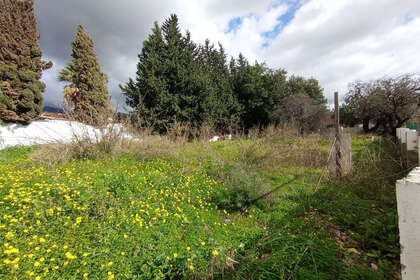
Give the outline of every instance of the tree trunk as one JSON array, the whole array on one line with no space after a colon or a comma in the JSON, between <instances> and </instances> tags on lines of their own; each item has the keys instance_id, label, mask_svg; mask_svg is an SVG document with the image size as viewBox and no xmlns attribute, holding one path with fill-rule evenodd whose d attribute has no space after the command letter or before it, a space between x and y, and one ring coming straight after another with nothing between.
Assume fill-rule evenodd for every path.
<instances>
[{"instance_id":1,"label":"tree trunk","mask_svg":"<svg viewBox=\"0 0 420 280\"><path fill-rule=\"evenodd\" d=\"M363 129L365 133L368 133L369 131L369 121L371 120L367 119L363 119Z\"/></svg>"}]
</instances>

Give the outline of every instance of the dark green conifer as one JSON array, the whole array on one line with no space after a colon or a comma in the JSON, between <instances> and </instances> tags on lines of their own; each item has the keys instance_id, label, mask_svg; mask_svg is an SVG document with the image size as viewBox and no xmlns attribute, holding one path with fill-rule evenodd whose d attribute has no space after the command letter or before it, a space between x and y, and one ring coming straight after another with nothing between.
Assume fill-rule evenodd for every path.
<instances>
[{"instance_id":1,"label":"dark green conifer","mask_svg":"<svg viewBox=\"0 0 420 280\"><path fill-rule=\"evenodd\" d=\"M139 56L139 61L137 65L137 76L135 82L131 77L126 85L120 86L126 97L126 103L133 108L140 117L152 122L158 127L163 127L167 121L167 116L170 111L170 100L165 77L165 69L163 52L165 47L162 35L161 29L156 22L148 39L143 42L143 47Z\"/></svg>"},{"instance_id":2,"label":"dark green conifer","mask_svg":"<svg viewBox=\"0 0 420 280\"><path fill-rule=\"evenodd\" d=\"M46 63L41 60L42 53L38 44L39 35L37 31L37 27L33 7L33 0L0 0L0 119L7 121L11 121L24 123L28 123L38 117L42 111L42 94L45 89L45 84L40 81L42 70L50 68L53 64L50 62Z\"/></svg>"},{"instance_id":3,"label":"dark green conifer","mask_svg":"<svg viewBox=\"0 0 420 280\"><path fill-rule=\"evenodd\" d=\"M201 97L203 93L203 83L200 76L200 65L196 59L197 53L197 47L191 40L189 32L184 37L180 32L177 15L172 15L163 23L162 27L155 23L152 33L144 42L137 66L136 81L131 79L121 88L127 99L127 104L134 108L137 114L153 124L156 129L163 132L170 128L174 122L188 123L195 127L200 125L202 121L200 113Z\"/></svg>"},{"instance_id":4,"label":"dark green conifer","mask_svg":"<svg viewBox=\"0 0 420 280\"><path fill-rule=\"evenodd\" d=\"M211 44L209 40L206 40L204 45L200 49L200 57L202 65L202 74L208 83L202 102L203 120L215 129L223 131L230 127L235 126L239 123L240 117L240 105L233 91L231 84L230 74L224 47L219 42L219 48L217 49Z\"/></svg>"}]
</instances>

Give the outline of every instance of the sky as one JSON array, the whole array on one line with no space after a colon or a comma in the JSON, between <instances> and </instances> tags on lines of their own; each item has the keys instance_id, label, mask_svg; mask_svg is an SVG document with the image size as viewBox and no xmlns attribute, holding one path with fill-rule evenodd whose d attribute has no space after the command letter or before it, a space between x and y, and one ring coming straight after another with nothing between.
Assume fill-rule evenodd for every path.
<instances>
[{"instance_id":1,"label":"sky","mask_svg":"<svg viewBox=\"0 0 420 280\"><path fill-rule=\"evenodd\" d=\"M58 72L71 60L71 46L78 24L82 24L95 43L95 48L103 72L108 75L112 104L120 110L127 107L118 85L127 82L129 77L135 78L137 56L155 21L161 23L172 13L177 13L183 32L189 30L194 41L201 43L207 38L216 45L219 41L225 48L229 56L237 57L241 52L251 61L265 62L269 67L286 69L289 75L299 75L307 78L314 77L319 81L330 104L333 100L333 92L338 91L343 100L349 83L359 80L365 81L408 73L420 74L420 0L414 0L220 0L75 0L35 0L35 8L44 60L52 60L54 67L44 72L42 80L48 85L44 94L44 104L63 104L62 91L64 84L57 81Z\"/></svg>"}]
</instances>

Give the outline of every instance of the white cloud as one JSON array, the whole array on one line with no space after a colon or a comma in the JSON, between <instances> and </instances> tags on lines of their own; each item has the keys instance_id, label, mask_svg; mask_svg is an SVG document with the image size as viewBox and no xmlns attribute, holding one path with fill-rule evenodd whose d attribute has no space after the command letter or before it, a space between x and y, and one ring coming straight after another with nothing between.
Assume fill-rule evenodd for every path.
<instances>
[{"instance_id":1,"label":"white cloud","mask_svg":"<svg viewBox=\"0 0 420 280\"><path fill-rule=\"evenodd\" d=\"M274 41L262 56L273 66L281 66L294 73L315 77L319 79L324 87L326 96L331 100L333 92L337 90L341 92L343 96L346 91L348 83L357 79L366 80L379 78L385 75L392 75L407 72L415 72L420 70L420 62L414 62L412 54L420 47L420 31L418 19L420 5L411 1L386 0L380 1L353 0L343 1L313 0L305 4L296 14L295 18ZM410 12L415 18L407 24L403 25L403 17Z\"/></svg>"}]
</instances>

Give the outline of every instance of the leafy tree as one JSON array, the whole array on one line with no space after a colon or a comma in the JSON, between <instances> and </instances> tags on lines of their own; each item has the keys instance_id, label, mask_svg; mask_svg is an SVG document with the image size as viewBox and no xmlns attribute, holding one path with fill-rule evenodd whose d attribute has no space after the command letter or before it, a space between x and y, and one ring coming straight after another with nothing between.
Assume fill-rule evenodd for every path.
<instances>
[{"instance_id":1,"label":"leafy tree","mask_svg":"<svg viewBox=\"0 0 420 280\"><path fill-rule=\"evenodd\" d=\"M286 77L286 72L283 70L274 71L268 68L263 64L255 63L255 65L250 65L244 56L241 53L237 61L232 61L230 65L232 76L233 91L239 102L242 107L241 116L241 123L246 128L250 128L254 126L267 125L270 120L269 116L272 111L279 102L284 94L284 88Z\"/></svg>"},{"instance_id":2,"label":"leafy tree","mask_svg":"<svg viewBox=\"0 0 420 280\"><path fill-rule=\"evenodd\" d=\"M381 126L385 133L396 134L396 128L400 127L416 113L420 105L420 78L416 76L406 74L398 77L390 78L384 78L368 82L354 82L349 87L349 91L346 96L345 102L355 114L355 117L363 121L364 132L375 131ZM369 122L375 123L374 128L369 128Z\"/></svg>"},{"instance_id":3,"label":"leafy tree","mask_svg":"<svg viewBox=\"0 0 420 280\"><path fill-rule=\"evenodd\" d=\"M252 66L241 53L236 60L232 58L228 66L225 50L222 45L216 47L207 40L202 46L192 42L189 31L184 35L180 32L177 15L171 15L160 27L156 22L151 33L143 45L137 66L136 79L131 79L124 85L120 86L125 97L127 104L132 107L138 116L152 123L155 128L161 132L167 131L175 121L189 124L196 128L205 122L219 130L224 130L229 126L239 124L247 129L254 126L264 126L270 122L270 114L280 103L282 99L292 94L303 93L310 97L318 105L326 102L317 80L293 77L287 82L285 70L273 70L258 62Z\"/></svg>"},{"instance_id":4,"label":"leafy tree","mask_svg":"<svg viewBox=\"0 0 420 280\"><path fill-rule=\"evenodd\" d=\"M361 123L361 120L357 117L356 113L351 106L348 105L350 104L342 104L340 107L339 114L340 112L340 123L346 126L352 127L356 125Z\"/></svg>"},{"instance_id":5,"label":"leafy tree","mask_svg":"<svg viewBox=\"0 0 420 280\"><path fill-rule=\"evenodd\" d=\"M110 111L109 96L108 90L105 84L108 82L106 75L101 72L100 66L94 50L94 44L92 40L80 24L77 29L77 33L75 39L72 43L72 62L62 69L58 78L61 81L65 81L69 83L64 90L65 97L71 108L76 119L91 124L96 124L96 122Z\"/></svg>"},{"instance_id":6,"label":"leafy tree","mask_svg":"<svg viewBox=\"0 0 420 280\"><path fill-rule=\"evenodd\" d=\"M74 106L73 101L74 100L76 100L78 91L76 87L73 83L75 76L75 72L74 65L71 63L67 63L66 67L59 71L58 81L63 82L67 82L67 84L64 88L63 90L63 94L68 106L71 107L68 109L72 110Z\"/></svg>"},{"instance_id":7,"label":"leafy tree","mask_svg":"<svg viewBox=\"0 0 420 280\"><path fill-rule=\"evenodd\" d=\"M16 1L0 0L0 119L7 121L12 121L24 123L28 123L38 117L42 110L42 94L45 89L45 84L40 81L42 70L52 67L52 63L42 61L41 58L42 53L38 44L39 35L37 31L37 27L33 7L33 0Z\"/></svg>"},{"instance_id":8,"label":"leafy tree","mask_svg":"<svg viewBox=\"0 0 420 280\"><path fill-rule=\"evenodd\" d=\"M287 80L287 85L285 91L285 95L288 96L295 94L304 94L308 96L312 99L319 104L325 104L327 101L323 94L323 90L320 86L318 81L314 78L306 79L302 77L293 75Z\"/></svg>"}]
</instances>

